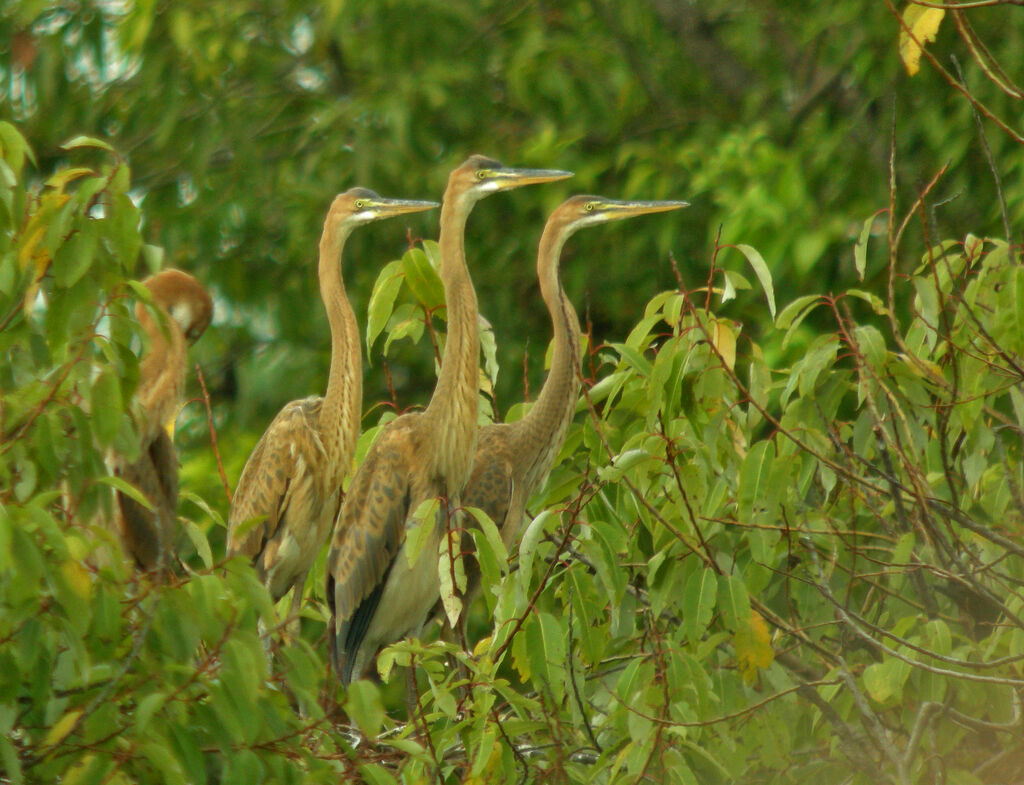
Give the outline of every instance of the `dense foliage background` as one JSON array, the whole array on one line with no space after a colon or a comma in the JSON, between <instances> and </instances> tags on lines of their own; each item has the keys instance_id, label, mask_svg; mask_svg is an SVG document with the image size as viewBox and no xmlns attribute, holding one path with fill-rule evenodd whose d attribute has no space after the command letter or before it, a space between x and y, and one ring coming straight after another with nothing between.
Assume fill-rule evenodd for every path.
<instances>
[{"instance_id":1,"label":"dense foliage background","mask_svg":"<svg viewBox=\"0 0 1024 785\"><path fill-rule=\"evenodd\" d=\"M0 342L7 360L0 368L0 774L9 782L330 782L342 774L369 782L1014 782L1023 769L1024 543L1024 273L1021 266L1024 13L1000 1L959 13L912 12L875 0L837 4L620 2L299 2L49 3L25 0L6 4L0 23ZM449 170L473 151L514 163L574 170L574 180L487 199L470 219L468 253L482 308L496 336L494 413L512 418L539 388L549 331L532 264L544 215L570 193L690 200L690 210L580 233L566 251L563 280L588 329L584 400L510 572L488 538L476 538L488 592L472 611L469 644L406 642L382 657L385 687L359 681L345 694L327 677L321 566L308 587L301 635L266 662L255 621L280 618L246 565L222 563L227 490L271 416L287 400L324 390L330 347L314 274L317 235L332 194L358 183L390 196L438 198ZM178 417L185 575L157 588L117 564L98 571L89 560L109 486L102 451L139 449L128 411L138 372L132 281L165 264L196 274L216 295L215 325L194 350L206 383ZM424 404L433 384L430 259L435 217L418 217L357 233L343 269L356 308L382 330L369 344L363 450L389 411ZM403 699L406 665L416 665L420 696L409 717ZM938 29L913 77L906 64L919 49L929 22Z\"/></svg>"}]
</instances>

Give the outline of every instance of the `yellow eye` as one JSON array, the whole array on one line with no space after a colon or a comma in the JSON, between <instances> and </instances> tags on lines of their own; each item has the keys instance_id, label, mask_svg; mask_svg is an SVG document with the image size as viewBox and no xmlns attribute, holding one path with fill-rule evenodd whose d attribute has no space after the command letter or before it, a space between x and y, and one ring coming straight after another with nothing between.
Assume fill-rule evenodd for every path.
<instances>
[{"instance_id":1,"label":"yellow eye","mask_svg":"<svg viewBox=\"0 0 1024 785\"><path fill-rule=\"evenodd\" d=\"M355 208L358 209L363 209L366 205L365 200L361 199L357 199L355 202Z\"/></svg>"},{"instance_id":2,"label":"yellow eye","mask_svg":"<svg viewBox=\"0 0 1024 785\"><path fill-rule=\"evenodd\" d=\"M587 202L585 206L585 211L590 212L592 212L595 208L595 203L591 202Z\"/></svg>"},{"instance_id":3,"label":"yellow eye","mask_svg":"<svg viewBox=\"0 0 1024 785\"><path fill-rule=\"evenodd\" d=\"M486 179L487 175L486 171L481 169L476 171L475 175L478 180L482 180Z\"/></svg>"}]
</instances>

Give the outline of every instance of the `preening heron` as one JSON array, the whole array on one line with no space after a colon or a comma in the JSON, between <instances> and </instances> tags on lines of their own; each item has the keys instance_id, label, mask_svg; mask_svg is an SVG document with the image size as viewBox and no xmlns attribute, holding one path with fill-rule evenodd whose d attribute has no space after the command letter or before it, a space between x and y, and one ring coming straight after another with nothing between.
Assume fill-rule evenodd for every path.
<instances>
[{"instance_id":1,"label":"preening heron","mask_svg":"<svg viewBox=\"0 0 1024 785\"><path fill-rule=\"evenodd\" d=\"M126 550L140 569L148 570L168 567L174 540L178 489L177 456L167 428L177 414L184 394L187 347L202 335L212 319L213 305L210 296L193 276L176 269L167 269L148 278L143 283L150 291L153 303L165 318L158 322L143 303L136 305L136 317L148 339L148 347L139 364L140 381L135 394L141 417L141 455L131 463L116 455L111 460L114 473L138 488L154 507L150 511L129 496L116 493L115 524Z\"/></svg>"}]
</instances>

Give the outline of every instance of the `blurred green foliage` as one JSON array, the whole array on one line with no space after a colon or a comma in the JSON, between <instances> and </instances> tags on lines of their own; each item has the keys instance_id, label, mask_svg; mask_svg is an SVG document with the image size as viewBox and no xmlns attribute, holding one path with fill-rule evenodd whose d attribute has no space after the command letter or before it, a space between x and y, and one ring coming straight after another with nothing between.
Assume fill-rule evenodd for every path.
<instances>
[{"instance_id":1,"label":"blurred green foliage","mask_svg":"<svg viewBox=\"0 0 1024 785\"><path fill-rule=\"evenodd\" d=\"M895 48L900 24L884 2L797 8L778 3L573 2L569 3L357 2L54 4L24 0L6 5L0 24L0 100L11 122L0 122L0 526L0 774L8 782L505 782L1007 782L1020 772L1024 551L1021 439L1024 428L1024 287L1015 228L1024 225L1023 145L985 120L985 151L969 104L932 65L908 80ZM469 220L468 252L488 330L484 343L496 417L518 417L526 377L535 396L550 330L535 287L533 257L544 215L569 192L690 200L694 207L669 218L575 237L564 258L565 287L591 327L584 400L510 570L487 536L474 537L486 591L472 613L470 649L427 638L390 647L378 662L387 685L359 682L344 696L326 675L322 557L308 588L301 636L266 660L256 623L279 621L267 595L244 564L222 564L225 501L202 402L189 402L178 421L185 573L160 587L93 559L107 544L96 522L111 494L103 452L139 449L130 411L140 343L130 304L144 295L131 281L164 264L188 268L217 294L217 321L195 350L212 393L213 429L231 482L280 403L324 388L329 346L314 275L315 241L332 194L358 183L392 196L436 197L451 166L476 150L513 163L574 169L574 181L484 201ZM444 327L436 302L431 224L420 219L354 236L343 267L351 296L372 322L363 454L383 416L426 400ZM943 64L957 54L972 98L1012 126L1021 102L990 77L1022 73L1024 20L1010 8L972 9L968 22L989 53L970 52L966 17L947 16L931 49ZM419 699L407 723L400 685L410 664L418 673ZM764 303L769 281L779 310L774 319Z\"/></svg>"}]
</instances>

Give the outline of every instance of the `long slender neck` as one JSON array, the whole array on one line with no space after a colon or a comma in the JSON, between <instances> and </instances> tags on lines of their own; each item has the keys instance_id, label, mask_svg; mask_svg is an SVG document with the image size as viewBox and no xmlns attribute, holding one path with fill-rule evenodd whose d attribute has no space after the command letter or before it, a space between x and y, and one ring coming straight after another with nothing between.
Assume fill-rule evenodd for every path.
<instances>
[{"instance_id":1,"label":"long slender neck","mask_svg":"<svg viewBox=\"0 0 1024 785\"><path fill-rule=\"evenodd\" d=\"M580 362L580 326L576 312L564 294L559 278L559 261L562 249L569 235L561 226L545 226L539 247L537 270L541 293L551 318L553 333L553 350L550 370L538 398L523 419L513 425L517 459L529 487L538 483L548 471L563 441L566 430L575 410L580 384L577 370Z\"/></svg>"},{"instance_id":2,"label":"long slender neck","mask_svg":"<svg viewBox=\"0 0 1024 785\"><path fill-rule=\"evenodd\" d=\"M343 474L352 459L358 437L362 400L362 374L361 353L357 320L346 294L340 268L342 251L352 227L328 218L320 242L318 272L321 296L328 318L331 334L331 360L327 389L319 413L320 437L328 454L336 461L336 470Z\"/></svg>"},{"instance_id":3,"label":"long slender neck","mask_svg":"<svg viewBox=\"0 0 1024 785\"><path fill-rule=\"evenodd\" d=\"M479 339L477 321L477 300L465 259L464 235L465 223L473 204L452 194L450 186L444 197L441 215L440 250L440 277L445 291L448 328L445 349L435 390L422 416L433 429L438 448L434 473L445 481L451 494L460 492L468 478L476 442L479 375Z\"/></svg>"},{"instance_id":4,"label":"long slender neck","mask_svg":"<svg viewBox=\"0 0 1024 785\"><path fill-rule=\"evenodd\" d=\"M155 437L159 429L171 422L175 416L184 392L185 365L186 351L184 337L179 326L165 311L166 321L163 329L152 317L147 309L140 304L136 310L137 319L149 338L149 348L140 363L140 382L137 390L136 397L144 413L143 434L147 441Z\"/></svg>"}]
</instances>

